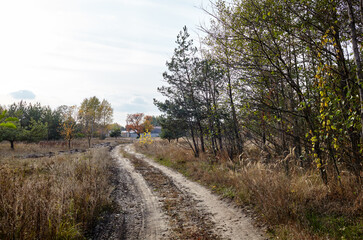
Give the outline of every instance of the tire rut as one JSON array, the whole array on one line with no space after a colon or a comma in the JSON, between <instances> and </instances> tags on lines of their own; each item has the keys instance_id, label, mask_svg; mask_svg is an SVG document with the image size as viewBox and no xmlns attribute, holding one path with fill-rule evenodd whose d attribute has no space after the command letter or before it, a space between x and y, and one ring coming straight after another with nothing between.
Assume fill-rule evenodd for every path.
<instances>
[{"instance_id":1,"label":"tire rut","mask_svg":"<svg viewBox=\"0 0 363 240\"><path fill-rule=\"evenodd\" d=\"M199 202L188 194L182 191L176 186L172 180L161 171L142 160L130 155L126 157L132 162L136 171L141 174L149 186L158 197L164 211L168 216L170 229L168 239L213 239L220 239L218 235L215 234L213 230L215 227L214 223L210 220L211 216L207 213L198 207Z\"/></svg>"},{"instance_id":2,"label":"tire rut","mask_svg":"<svg viewBox=\"0 0 363 240\"><path fill-rule=\"evenodd\" d=\"M159 200L151 191L141 174L137 172L129 160L120 155L120 146L117 146L112 153L114 158L116 158L119 164L123 192L120 195L119 203L123 210L125 222L124 223L123 235L122 239L145 239L149 240L163 239L167 239L167 220L160 207Z\"/></svg>"},{"instance_id":3,"label":"tire rut","mask_svg":"<svg viewBox=\"0 0 363 240\"><path fill-rule=\"evenodd\" d=\"M181 174L161 165L139 153L136 153L131 145L127 145L124 149L135 166L135 170L139 172L144 177L146 181L163 199L163 208L169 216L172 228L170 239L224 239L253 240L266 239L262 231L255 228L252 224L252 220L233 204L224 202L204 187L187 179ZM183 235L185 231L187 233L192 233L192 235ZM198 235L199 230L204 233ZM174 205L171 201L175 201ZM172 207L168 207L170 203Z\"/></svg>"}]
</instances>

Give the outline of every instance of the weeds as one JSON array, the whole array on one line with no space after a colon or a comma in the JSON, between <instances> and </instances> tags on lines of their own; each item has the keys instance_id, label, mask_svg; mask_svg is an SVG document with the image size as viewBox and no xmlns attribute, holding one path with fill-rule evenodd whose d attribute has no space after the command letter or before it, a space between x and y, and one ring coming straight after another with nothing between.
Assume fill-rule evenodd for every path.
<instances>
[{"instance_id":1,"label":"weeds","mask_svg":"<svg viewBox=\"0 0 363 240\"><path fill-rule=\"evenodd\" d=\"M52 158L22 159L3 153L0 163L0 239L83 239L87 228L91 227L99 213L105 209L109 209L111 204L110 194L111 190L108 178L109 164L111 164L109 153L106 149L96 149L84 154L58 155ZM24 153L26 146L18 145L17 153ZM31 148L36 147L31 144ZM37 151L31 149L27 151Z\"/></svg>"},{"instance_id":2,"label":"weeds","mask_svg":"<svg viewBox=\"0 0 363 240\"><path fill-rule=\"evenodd\" d=\"M327 186L321 181L318 171L312 169L303 169L292 165L290 175L286 176L283 165L277 163L271 164L261 164L257 150L250 146L246 148L251 161L233 164L221 155L217 161L207 154L198 158L194 158L193 153L177 144L169 144L165 142L155 142L150 145L137 144L136 148L140 151L153 156L160 163L178 170L188 177L205 185L224 197L234 200L237 204L251 206L259 216L259 220L267 224L272 237L283 239L361 239L363 226L363 196L362 187L354 181L354 177L347 174L341 178L341 184L331 184Z\"/></svg>"}]
</instances>

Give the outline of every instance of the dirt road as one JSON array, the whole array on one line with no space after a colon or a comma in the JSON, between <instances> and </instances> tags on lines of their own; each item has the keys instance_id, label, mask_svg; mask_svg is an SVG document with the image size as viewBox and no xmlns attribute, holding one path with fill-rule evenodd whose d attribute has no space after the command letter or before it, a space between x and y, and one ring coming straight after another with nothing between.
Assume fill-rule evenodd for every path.
<instances>
[{"instance_id":1,"label":"dirt road","mask_svg":"<svg viewBox=\"0 0 363 240\"><path fill-rule=\"evenodd\" d=\"M117 160L118 168L116 172L119 183L114 191L115 197L122 210L123 217L117 214L109 219L108 223L104 225L96 239L212 239L247 239L251 240L266 239L261 231L253 227L251 220L236 207L221 200L207 189L200 185L187 179L180 174L166 167L162 166L141 154L135 152L132 145L116 147L112 152L113 157Z\"/></svg>"}]
</instances>

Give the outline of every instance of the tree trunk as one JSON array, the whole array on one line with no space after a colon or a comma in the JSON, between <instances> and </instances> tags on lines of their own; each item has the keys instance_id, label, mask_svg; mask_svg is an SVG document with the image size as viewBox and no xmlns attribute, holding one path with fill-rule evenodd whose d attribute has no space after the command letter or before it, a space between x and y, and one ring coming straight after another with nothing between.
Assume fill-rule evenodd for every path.
<instances>
[{"instance_id":1,"label":"tree trunk","mask_svg":"<svg viewBox=\"0 0 363 240\"><path fill-rule=\"evenodd\" d=\"M11 149L14 150L14 140L11 140L9 141L11 145Z\"/></svg>"},{"instance_id":2,"label":"tree trunk","mask_svg":"<svg viewBox=\"0 0 363 240\"><path fill-rule=\"evenodd\" d=\"M227 71L228 87L228 91L229 101L231 106L233 123L233 129L236 143L238 151L238 154L241 154L243 150L243 143L240 136L239 132L238 125L237 117L234 103L233 98L232 90L231 81L229 70Z\"/></svg>"},{"instance_id":3,"label":"tree trunk","mask_svg":"<svg viewBox=\"0 0 363 240\"><path fill-rule=\"evenodd\" d=\"M359 91L360 101L360 116L361 126L360 141L362 145L363 143L363 90L362 83L363 79L362 66L358 45L358 40L356 32L355 19L351 0L346 0L346 1L348 5L348 13L350 22L349 25L351 31L351 35L353 48L354 58L356 66L356 74L358 87ZM353 153L356 155L355 160L354 162L356 173L358 180L360 179L361 165L362 160L361 159L358 155L360 155L356 153Z\"/></svg>"},{"instance_id":4,"label":"tree trunk","mask_svg":"<svg viewBox=\"0 0 363 240\"><path fill-rule=\"evenodd\" d=\"M193 140L194 149L194 153L195 157L199 157L199 148L197 142L196 142L194 133L193 126L191 128L192 142Z\"/></svg>"},{"instance_id":5,"label":"tree trunk","mask_svg":"<svg viewBox=\"0 0 363 240\"><path fill-rule=\"evenodd\" d=\"M348 5L348 13L350 22L349 25L351 31L351 35L353 48L354 58L356 65L357 69L356 70L357 82L359 89L360 100L361 114L360 113L361 119L361 127L362 125L363 126L363 91L362 85L361 85L363 80L362 67L359 50L358 45L358 40L356 32L355 20L353 10L352 4L351 0L346 0L346 1ZM362 128L361 131L361 143L363 143L363 127Z\"/></svg>"},{"instance_id":6,"label":"tree trunk","mask_svg":"<svg viewBox=\"0 0 363 240\"><path fill-rule=\"evenodd\" d=\"M198 121L198 126L200 133L201 149L204 154L205 151L205 146L204 142L203 129L201 124L199 120Z\"/></svg>"}]
</instances>

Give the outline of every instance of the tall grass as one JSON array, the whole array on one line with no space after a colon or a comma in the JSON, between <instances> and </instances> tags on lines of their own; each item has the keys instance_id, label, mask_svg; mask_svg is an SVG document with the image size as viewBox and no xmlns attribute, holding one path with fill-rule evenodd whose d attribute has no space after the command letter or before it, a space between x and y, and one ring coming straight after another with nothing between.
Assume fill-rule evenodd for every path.
<instances>
[{"instance_id":1,"label":"tall grass","mask_svg":"<svg viewBox=\"0 0 363 240\"><path fill-rule=\"evenodd\" d=\"M252 147L246 147L245 154L255 161L243 161L236 164L222 156L214 157L206 154L197 159L192 153L181 144L170 144L164 142L155 142L151 145L135 144L138 150L155 157L156 160L163 164L178 170L187 176L202 183L223 196L232 199L238 204L253 207L258 216L259 220L267 224L272 237L283 239L360 239L363 234L363 194L362 187L356 183L354 177L346 174L341 179L341 185L332 180L329 186L324 185L316 169L302 169L297 166L292 166L290 174L286 175L283 166L278 163L270 164L262 164L259 160L258 151Z\"/></svg>"},{"instance_id":2,"label":"tall grass","mask_svg":"<svg viewBox=\"0 0 363 240\"><path fill-rule=\"evenodd\" d=\"M83 239L86 231L94 222L95 218L98 214L111 206L110 194L112 190L108 178L108 173L111 162L109 152L105 149L96 149L83 154L59 155L49 158L26 159L16 158L12 155L3 154L0 160L0 239Z\"/></svg>"}]
</instances>

